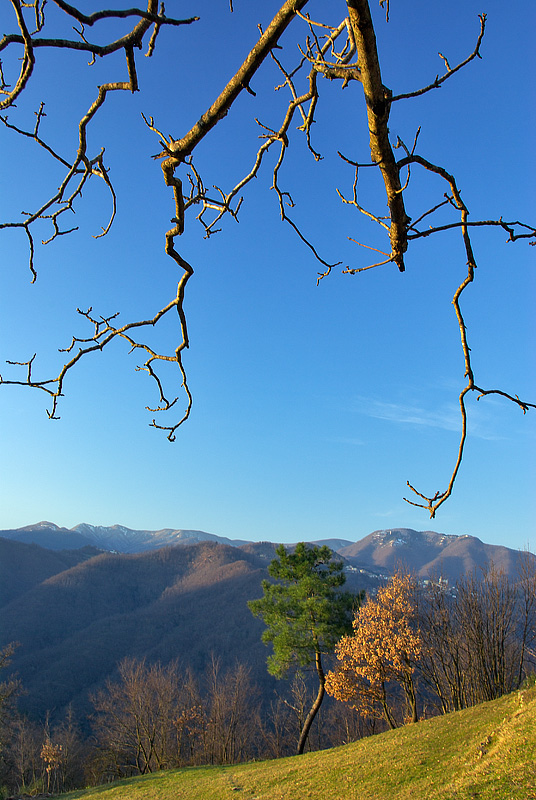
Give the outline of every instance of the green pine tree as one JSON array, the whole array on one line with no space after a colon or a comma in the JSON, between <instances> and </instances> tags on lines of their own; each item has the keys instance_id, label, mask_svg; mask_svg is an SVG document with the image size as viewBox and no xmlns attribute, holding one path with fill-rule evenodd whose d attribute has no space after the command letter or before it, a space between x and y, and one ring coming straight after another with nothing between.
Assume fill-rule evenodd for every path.
<instances>
[{"instance_id":1,"label":"green pine tree","mask_svg":"<svg viewBox=\"0 0 536 800\"><path fill-rule=\"evenodd\" d=\"M249 601L248 606L254 615L262 617L267 627L262 636L262 641L273 644L273 654L267 659L269 672L280 679L292 668L301 669L314 663L319 682L318 692L301 730L297 750L298 754L302 753L313 721L321 705L325 692L325 676L322 661L322 656L332 653L338 640L351 630L352 611L357 607L360 597L341 590L346 580L342 562L333 560L333 553L329 547L308 546L300 542L292 553L281 544L276 551L278 558L272 561L268 568L268 573L276 582L263 581L264 596L260 599Z\"/></svg>"}]
</instances>

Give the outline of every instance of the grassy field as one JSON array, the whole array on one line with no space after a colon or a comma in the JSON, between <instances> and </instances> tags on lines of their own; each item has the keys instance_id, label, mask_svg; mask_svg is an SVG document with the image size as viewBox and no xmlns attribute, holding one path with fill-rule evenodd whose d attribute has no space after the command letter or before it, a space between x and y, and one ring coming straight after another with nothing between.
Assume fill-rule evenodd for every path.
<instances>
[{"instance_id":1,"label":"grassy field","mask_svg":"<svg viewBox=\"0 0 536 800\"><path fill-rule=\"evenodd\" d=\"M190 768L138 777L109 786L74 792L61 796L66 800L215 800L234 797L250 800L300 800L305 797L320 800L483 800L536 800L536 686L470 709L425 721L342 747L279 760L244 764L235 766Z\"/></svg>"}]
</instances>

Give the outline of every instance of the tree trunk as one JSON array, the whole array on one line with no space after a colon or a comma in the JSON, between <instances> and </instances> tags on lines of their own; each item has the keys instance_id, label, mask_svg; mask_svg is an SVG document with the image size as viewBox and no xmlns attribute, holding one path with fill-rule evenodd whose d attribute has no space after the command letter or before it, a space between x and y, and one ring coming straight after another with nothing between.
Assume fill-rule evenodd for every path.
<instances>
[{"instance_id":1,"label":"tree trunk","mask_svg":"<svg viewBox=\"0 0 536 800\"><path fill-rule=\"evenodd\" d=\"M383 710L384 717L388 724L391 730L397 729L397 725L389 707L387 703L387 696L385 687L385 683L383 680L381 684L382 693L380 702Z\"/></svg>"},{"instance_id":2,"label":"tree trunk","mask_svg":"<svg viewBox=\"0 0 536 800\"><path fill-rule=\"evenodd\" d=\"M316 654L316 668L319 679L319 687L317 695L304 723L298 743L297 754L302 754L304 750L305 745L311 726L324 698L325 690L325 677L321 660L321 655L318 651Z\"/></svg>"}]
</instances>

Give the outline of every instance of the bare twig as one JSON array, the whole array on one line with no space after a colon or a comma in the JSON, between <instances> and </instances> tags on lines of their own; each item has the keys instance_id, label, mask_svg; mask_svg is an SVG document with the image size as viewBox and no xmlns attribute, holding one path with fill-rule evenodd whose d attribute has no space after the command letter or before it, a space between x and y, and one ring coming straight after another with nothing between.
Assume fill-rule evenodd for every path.
<instances>
[{"instance_id":1,"label":"bare twig","mask_svg":"<svg viewBox=\"0 0 536 800\"><path fill-rule=\"evenodd\" d=\"M447 71L442 77L436 76L435 80L430 84L418 90L411 92L393 96L391 102L415 97L419 96L439 87L447 80L477 57L481 59L480 52L480 46L484 37L486 21L486 14L479 15L480 23L480 30L474 50L469 56L453 68L451 68L446 58L440 53L437 55L444 61Z\"/></svg>"}]
</instances>

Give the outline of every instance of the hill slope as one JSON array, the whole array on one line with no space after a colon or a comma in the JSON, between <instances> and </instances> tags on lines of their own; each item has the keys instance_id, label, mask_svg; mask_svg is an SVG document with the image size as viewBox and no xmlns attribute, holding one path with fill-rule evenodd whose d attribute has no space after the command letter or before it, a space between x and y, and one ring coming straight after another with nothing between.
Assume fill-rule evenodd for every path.
<instances>
[{"instance_id":1,"label":"hill slope","mask_svg":"<svg viewBox=\"0 0 536 800\"><path fill-rule=\"evenodd\" d=\"M127 655L165 663L177 658L183 667L190 665L197 672L202 673L213 651L221 659L223 668L233 666L237 659L252 666L258 680L266 680L266 646L261 642L262 622L251 615L246 601L261 594L261 579L265 577L264 562L238 548L209 542L168 548L133 555L104 553L50 577L1 608L0 645L15 640L21 644L14 655L12 667L19 675L28 694L21 698L20 705L26 712L42 716L47 709L54 713L72 701L77 712L84 705L89 691L114 672L117 663Z\"/></svg>"},{"instance_id":2,"label":"hill slope","mask_svg":"<svg viewBox=\"0 0 536 800\"><path fill-rule=\"evenodd\" d=\"M35 544L30 544L8 539L0 538L0 608L17 598L49 578L66 570L99 554L99 550L93 547L88 546L75 550L53 551Z\"/></svg>"},{"instance_id":3,"label":"hill slope","mask_svg":"<svg viewBox=\"0 0 536 800\"><path fill-rule=\"evenodd\" d=\"M470 709L425 721L341 747L280 760L226 767L208 767L192 768L131 779L112 786L70 793L64 796L65 800L217 800L230 796L259 800L293 800L310 797L325 800L381 800L386 798L440 800L529 800L536 798L536 687Z\"/></svg>"}]
</instances>

